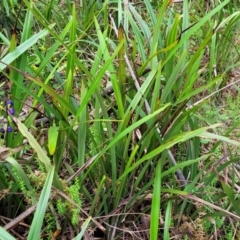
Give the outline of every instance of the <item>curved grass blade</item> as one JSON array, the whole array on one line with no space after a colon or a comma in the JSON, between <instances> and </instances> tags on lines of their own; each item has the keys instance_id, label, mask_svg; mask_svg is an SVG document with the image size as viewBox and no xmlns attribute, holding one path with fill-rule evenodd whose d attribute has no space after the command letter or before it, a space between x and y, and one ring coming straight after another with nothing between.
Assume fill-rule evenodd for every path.
<instances>
[{"instance_id":1,"label":"curved grass blade","mask_svg":"<svg viewBox=\"0 0 240 240\"><path fill-rule=\"evenodd\" d=\"M21 166L15 159L11 157L7 157L6 160L9 163L16 169L17 173L24 183L24 184L30 192L31 191L33 190L33 187L32 187L28 177L24 171ZM31 195L32 200L32 204L35 204L36 202L35 196L33 195Z\"/></svg>"},{"instance_id":2,"label":"curved grass blade","mask_svg":"<svg viewBox=\"0 0 240 240\"><path fill-rule=\"evenodd\" d=\"M119 177L118 181L120 181L129 173L135 169L142 163L147 160L150 159L163 152L164 150L169 149L176 144L182 142L186 141L197 136L201 136L205 134L206 134L206 130L220 126L222 124L215 124L208 127L205 127L197 129L193 131L185 132L173 137L173 138L162 144L158 147L153 150L140 159L130 167L124 171L124 173ZM125 133L126 130L128 130L128 127L127 129L121 134ZM112 143L108 144L111 145L111 144Z\"/></svg>"},{"instance_id":3,"label":"curved grass blade","mask_svg":"<svg viewBox=\"0 0 240 240\"><path fill-rule=\"evenodd\" d=\"M28 139L28 141L31 146L36 152L39 160L45 165L45 169L46 169L48 173L52 166L50 160L48 157L41 147L33 136L28 130L24 124L19 121L19 119L13 117L14 120L17 125L19 130L22 134L24 136ZM54 180L54 186L59 189L62 189L62 185L58 177L57 171L56 173L55 171Z\"/></svg>"},{"instance_id":4,"label":"curved grass blade","mask_svg":"<svg viewBox=\"0 0 240 240\"><path fill-rule=\"evenodd\" d=\"M29 143L32 147L37 153L39 159L45 166L46 170L49 170L51 168L51 164L50 160L45 153L41 147L33 136L28 130L24 124L20 122L17 118L13 118L18 127L19 131L28 139Z\"/></svg>"}]
</instances>

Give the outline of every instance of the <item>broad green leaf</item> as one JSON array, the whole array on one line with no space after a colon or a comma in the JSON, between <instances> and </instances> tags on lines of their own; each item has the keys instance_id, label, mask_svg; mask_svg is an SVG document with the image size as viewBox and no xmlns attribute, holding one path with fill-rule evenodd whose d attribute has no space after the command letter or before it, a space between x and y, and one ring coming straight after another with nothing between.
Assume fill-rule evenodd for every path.
<instances>
[{"instance_id":1,"label":"broad green leaf","mask_svg":"<svg viewBox=\"0 0 240 240\"><path fill-rule=\"evenodd\" d=\"M50 126L49 130L48 131L48 147L50 155L53 155L56 149L57 140L58 140L59 127L57 126Z\"/></svg>"}]
</instances>

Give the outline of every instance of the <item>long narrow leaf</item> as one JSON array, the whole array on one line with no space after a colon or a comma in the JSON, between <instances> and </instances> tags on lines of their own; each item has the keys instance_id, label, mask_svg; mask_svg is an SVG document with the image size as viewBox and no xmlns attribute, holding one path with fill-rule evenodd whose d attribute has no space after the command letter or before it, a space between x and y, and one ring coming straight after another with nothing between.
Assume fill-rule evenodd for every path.
<instances>
[{"instance_id":1,"label":"long narrow leaf","mask_svg":"<svg viewBox=\"0 0 240 240\"><path fill-rule=\"evenodd\" d=\"M20 122L21 121L16 118L14 118L14 120L16 123L20 132L28 139L29 143L32 147L37 153L39 160L44 164L46 169L49 170L51 168L51 164L50 160L47 156L46 154L40 146L36 140L28 130L24 124Z\"/></svg>"},{"instance_id":2,"label":"long narrow leaf","mask_svg":"<svg viewBox=\"0 0 240 240\"><path fill-rule=\"evenodd\" d=\"M54 167L51 166L45 183L42 191L40 197L35 214L34 213L34 218L31 225L30 230L28 235L27 240L32 240L39 239L42 226L42 224L45 214L47 208L48 200L50 196L52 184L54 173Z\"/></svg>"},{"instance_id":3,"label":"long narrow leaf","mask_svg":"<svg viewBox=\"0 0 240 240\"><path fill-rule=\"evenodd\" d=\"M23 53L36 43L38 40L39 39L47 35L48 34L48 30L44 29L45 30L42 30L38 33L34 35L26 41L20 45L12 52L7 55L2 59L1 58L0 67L0 71L6 68L7 66L8 65L16 59ZM52 27L53 27L53 25L49 26Z\"/></svg>"},{"instance_id":4,"label":"long narrow leaf","mask_svg":"<svg viewBox=\"0 0 240 240\"><path fill-rule=\"evenodd\" d=\"M159 160L155 171L153 195L151 207L151 212L150 231L150 240L153 240L158 239L158 230L159 226L160 210L161 192L161 178L162 162Z\"/></svg>"},{"instance_id":5,"label":"long narrow leaf","mask_svg":"<svg viewBox=\"0 0 240 240\"><path fill-rule=\"evenodd\" d=\"M3 240L16 240L12 235L7 232L4 228L0 227L0 239Z\"/></svg>"}]
</instances>

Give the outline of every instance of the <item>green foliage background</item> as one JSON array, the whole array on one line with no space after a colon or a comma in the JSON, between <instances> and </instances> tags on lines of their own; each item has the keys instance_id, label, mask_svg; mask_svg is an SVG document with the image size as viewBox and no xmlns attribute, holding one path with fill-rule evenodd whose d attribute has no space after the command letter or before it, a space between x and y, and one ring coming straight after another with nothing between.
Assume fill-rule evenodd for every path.
<instances>
[{"instance_id":1,"label":"green foliage background","mask_svg":"<svg viewBox=\"0 0 240 240\"><path fill-rule=\"evenodd\" d=\"M175 236L177 228L182 239L191 239L191 234L186 232L186 219L192 219L191 232L195 232L193 238L208 239L220 229L231 238L239 232L239 224L233 225L240 219L236 180L229 182L223 172L230 171L231 179L238 179L237 159L232 153L240 144L234 134L240 123L238 118L231 119L231 123L227 127L217 111L216 120L210 119L206 109L218 107L219 101L230 104L222 95L223 90L232 85L238 94L238 83L229 83L229 78L239 66L239 4L235 1L140 1L56 1L16 1L4 0L1 4L1 26L0 39L1 45L0 78L5 91L1 91L1 123L4 131L9 125L14 131L2 134L0 158L0 190L2 194L0 201L0 215L12 219L32 208L35 216L28 214L23 218L31 227L23 231L27 239L63 237L71 226L75 239L88 238L98 227L107 239L129 239L133 233L141 239L169 239ZM1 224L0 233L1 239L15 239L7 232L14 228L9 224ZM15 115L10 116L5 99L13 99ZM205 197L211 190L218 193L211 197ZM210 145L206 151L204 143Z\"/></svg>"}]
</instances>

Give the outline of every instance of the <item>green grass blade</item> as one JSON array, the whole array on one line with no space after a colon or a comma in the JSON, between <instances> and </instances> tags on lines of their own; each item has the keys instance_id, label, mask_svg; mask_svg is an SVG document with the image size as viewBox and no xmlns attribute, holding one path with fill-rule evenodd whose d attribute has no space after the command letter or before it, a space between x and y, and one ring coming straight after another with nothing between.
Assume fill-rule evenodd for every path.
<instances>
[{"instance_id":1,"label":"green grass blade","mask_svg":"<svg viewBox=\"0 0 240 240\"><path fill-rule=\"evenodd\" d=\"M176 144L182 142L184 142L194 137L199 136L206 134L206 130L209 129L216 127L217 127L221 124L216 124L209 127L206 127L200 128L196 130L188 132L185 132L173 137L160 145L161 146L157 147L140 159L130 167L119 177L118 181L122 180L125 176L139 166L143 162L153 158L164 151L164 150L169 149ZM119 138L119 136L115 137L118 138ZM122 134L126 132L124 130L124 132ZM108 144L111 145L111 144L112 143Z\"/></svg>"},{"instance_id":2,"label":"green grass blade","mask_svg":"<svg viewBox=\"0 0 240 240\"><path fill-rule=\"evenodd\" d=\"M87 105L85 104L83 109L80 114L79 120L78 135L78 166L81 167L84 165L85 161L86 143L87 130L88 126L87 119ZM87 93L87 89L86 89L84 84L82 81L81 92L81 100L80 104L81 104ZM80 179L82 179L83 175L83 171L80 176Z\"/></svg>"},{"instance_id":3,"label":"green grass blade","mask_svg":"<svg viewBox=\"0 0 240 240\"><path fill-rule=\"evenodd\" d=\"M169 235L170 229L168 228L170 228L172 220L172 200L169 200L167 204L167 206L165 216L164 231L164 238L162 239L167 240L171 239L170 238L170 233Z\"/></svg>"},{"instance_id":4,"label":"green grass blade","mask_svg":"<svg viewBox=\"0 0 240 240\"><path fill-rule=\"evenodd\" d=\"M72 20L71 18L66 26L62 31L59 37L61 40L60 42L58 39L52 46L51 45L47 52L45 56L40 56L41 63L37 70L37 74L35 75L39 75L40 72L42 72L45 66L48 65L51 59L54 55L61 44L61 42L62 41L63 41L72 25Z\"/></svg>"},{"instance_id":5,"label":"green grass blade","mask_svg":"<svg viewBox=\"0 0 240 240\"><path fill-rule=\"evenodd\" d=\"M74 77L75 63L74 58L76 47L76 31L77 25L76 14L76 10L75 3L73 3L72 8L72 24L70 34L70 38L69 40L72 45L70 49L71 53L72 54L68 54L67 61L66 76L66 80L64 86L64 99L70 104L71 104L70 99L72 93ZM68 115L68 108L64 108L63 111L65 117L69 116Z\"/></svg>"},{"instance_id":6,"label":"green grass blade","mask_svg":"<svg viewBox=\"0 0 240 240\"><path fill-rule=\"evenodd\" d=\"M187 31L182 35L180 40L176 47L168 54L168 56L163 63L163 65L165 65L177 51L180 47L182 47L190 37L191 36L205 23L214 15L219 11L227 4L228 4L230 0L225 0L210 12L202 18L194 25Z\"/></svg>"},{"instance_id":7,"label":"green grass blade","mask_svg":"<svg viewBox=\"0 0 240 240\"><path fill-rule=\"evenodd\" d=\"M178 170L176 169L183 169L185 167L192 165L201 161L203 161L207 159L211 154L206 154L208 155L204 155L198 158L193 160L189 160L182 162L179 163L174 166L173 166L167 170L162 172L162 177L164 177L172 173L174 173Z\"/></svg>"},{"instance_id":8,"label":"green grass blade","mask_svg":"<svg viewBox=\"0 0 240 240\"><path fill-rule=\"evenodd\" d=\"M94 210L95 207L96 209L97 202L99 199L101 195L100 195L103 190L105 181L106 181L106 176L104 175L101 180L97 189L94 195L94 199L93 199L89 213L89 215L92 215Z\"/></svg>"},{"instance_id":9,"label":"green grass blade","mask_svg":"<svg viewBox=\"0 0 240 240\"><path fill-rule=\"evenodd\" d=\"M154 31L151 43L150 56L155 54L160 46L161 48L163 44L161 41L162 41L161 36L157 30L157 29L161 29L161 25L164 18L164 15L168 5L169 0L163 0L163 2L160 9L157 19L156 25L154 27L156 30ZM159 63L157 57L155 57L151 60L150 65L153 69L155 65L155 64Z\"/></svg>"},{"instance_id":10,"label":"green grass blade","mask_svg":"<svg viewBox=\"0 0 240 240\"><path fill-rule=\"evenodd\" d=\"M99 84L102 79L102 78L109 66L113 61L117 55L120 50L122 46L123 42L121 42L112 55L106 62L99 72L98 73L93 79L89 89L88 89L87 93L82 102L82 103L79 108L76 114L76 119L74 120L72 125L74 125L75 124L77 120L80 115L81 111L82 111L89 100L89 99L93 94L95 90L99 87ZM117 87L118 89L118 86Z\"/></svg>"},{"instance_id":11,"label":"green grass blade","mask_svg":"<svg viewBox=\"0 0 240 240\"><path fill-rule=\"evenodd\" d=\"M3 240L16 240L16 238L15 238L4 229L5 228L0 227L0 239Z\"/></svg>"},{"instance_id":12,"label":"green grass blade","mask_svg":"<svg viewBox=\"0 0 240 240\"><path fill-rule=\"evenodd\" d=\"M140 52L140 56L141 56L143 62L145 62L147 61L147 57L145 51L144 42L144 38L141 33L140 28L139 30L138 26L134 20L129 10L127 10L126 13L126 15L130 24L132 28L132 30L138 45L137 48L138 46L138 51Z\"/></svg>"},{"instance_id":13,"label":"green grass blade","mask_svg":"<svg viewBox=\"0 0 240 240\"><path fill-rule=\"evenodd\" d=\"M38 239L40 238L40 234L43 221L47 207L49 198L50 196L51 190L54 174L54 167L50 166L47 178L40 196L39 202L38 202L36 210L30 229L27 239L28 240L35 240L36 238Z\"/></svg>"},{"instance_id":14,"label":"green grass blade","mask_svg":"<svg viewBox=\"0 0 240 240\"><path fill-rule=\"evenodd\" d=\"M63 107L68 109L68 111L74 115L76 114L76 111L74 107L70 104L62 97L52 88L44 83L40 80L29 75L25 75L25 77L29 80L42 87L46 93L47 92L53 99L53 103L54 102L58 101L60 103L61 107L60 109L59 107L59 111L62 112L62 109ZM56 104L55 103L56 107L58 106L57 102Z\"/></svg>"},{"instance_id":15,"label":"green grass blade","mask_svg":"<svg viewBox=\"0 0 240 240\"><path fill-rule=\"evenodd\" d=\"M30 9L28 9L26 15L24 22L23 30L21 36L21 44L22 44L28 40L31 36L32 29L33 19L32 13ZM25 72L26 71L27 61L28 52L26 51L24 51L19 57L16 62L16 68L17 68L21 71ZM25 93L23 97L22 94L17 85L13 84L13 86L11 90L11 93L15 98L20 99L26 99L27 95ZM18 72L15 71L14 77L21 85L24 81L24 76ZM14 106L17 111L19 111L22 104L21 102L17 101ZM32 1L30 1L30 6L32 6Z\"/></svg>"},{"instance_id":16,"label":"green grass blade","mask_svg":"<svg viewBox=\"0 0 240 240\"><path fill-rule=\"evenodd\" d=\"M125 101L125 97L124 97L126 90L126 81L125 64L124 56L125 52L124 45L123 45L119 52L118 57L119 64L118 71L118 81L121 94L123 99L123 104ZM118 38L119 42L125 41L123 29L122 27L119 27L118 32Z\"/></svg>"},{"instance_id":17,"label":"green grass blade","mask_svg":"<svg viewBox=\"0 0 240 240\"><path fill-rule=\"evenodd\" d=\"M19 176L24 183L25 186L27 187L28 191L31 191L35 189L31 186L31 184L27 175L21 166L15 159L11 157L8 157L4 160L6 161L12 165L16 170ZM31 195L32 200L32 204L35 204L36 202L35 196L33 195Z\"/></svg>"},{"instance_id":18,"label":"green grass blade","mask_svg":"<svg viewBox=\"0 0 240 240\"><path fill-rule=\"evenodd\" d=\"M239 201L236 201L235 198L236 192L234 192L234 190L227 184L226 183L224 177L220 176L219 175L219 180L224 191L230 202L238 215L240 216Z\"/></svg>"},{"instance_id":19,"label":"green grass blade","mask_svg":"<svg viewBox=\"0 0 240 240\"><path fill-rule=\"evenodd\" d=\"M15 60L22 54L32 46L41 38L42 38L48 34L49 33L48 30L44 29L39 32L20 45L12 52L8 54L2 59L1 58L0 67L0 71L1 71L7 67L7 65L8 65ZM51 27L53 26L52 24Z\"/></svg>"},{"instance_id":20,"label":"green grass blade","mask_svg":"<svg viewBox=\"0 0 240 240\"><path fill-rule=\"evenodd\" d=\"M123 104L122 95L118 81L115 67L112 61L110 62L107 60L111 59L110 54L108 50L108 47L106 42L106 38L102 32L99 25L98 21L95 18L95 24L98 36L98 37L104 58L104 59L106 63L108 62L107 66L107 70L111 73L110 76L110 77L114 91L116 98L117 103L120 116L120 118L123 118L124 114L124 108ZM122 44L125 42L123 41L118 45L121 46L118 52L118 53L120 52L122 48Z\"/></svg>"},{"instance_id":21,"label":"green grass blade","mask_svg":"<svg viewBox=\"0 0 240 240\"><path fill-rule=\"evenodd\" d=\"M84 233L86 230L91 220L91 217L87 218L87 219L83 224L81 231L73 240L81 240L84 235Z\"/></svg>"},{"instance_id":22,"label":"green grass blade","mask_svg":"<svg viewBox=\"0 0 240 240\"><path fill-rule=\"evenodd\" d=\"M150 240L153 240L158 239L158 232L160 215L160 211L161 193L161 176L162 166L162 162L163 161L159 160L156 168L154 180L153 191L153 195L151 207L151 211L150 230Z\"/></svg>"},{"instance_id":23,"label":"green grass blade","mask_svg":"<svg viewBox=\"0 0 240 240\"><path fill-rule=\"evenodd\" d=\"M114 137L110 143L106 148L105 150L109 149L109 148L115 144L121 139L125 136L130 132L132 131L142 124L146 122L152 118L156 116L161 112L165 110L166 108L170 106L170 104L165 104L165 105L151 114L148 115L136 122L131 125L123 131L118 134L118 135Z\"/></svg>"},{"instance_id":24,"label":"green grass blade","mask_svg":"<svg viewBox=\"0 0 240 240\"><path fill-rule=\"evenodd\" d=\"M228 137L223 136L216 134L211 133L204 131L204 132L198 135L200 137L210 139L216 139L222 142L226 142L227 143L238 147L240 146L240 142L235 140L233 140Z\"/></svg>"},{"instance_id":25,"label":"green grass blade","mask_svg":"<svg viewBox=\"0 0 240 240\"><path fill-rule=\"evenodd\" d=\"M33 136L28 130L24 124L20 122L21 121L16 118L14 118L14 120L16 123L20 132L22 133L22 135L28 139L29 143L36 152L40 161L45 165L46 170L49 170L51 168L51 164L50 160L45 153L41 147Z\"/></svg>"}]
</instances>

